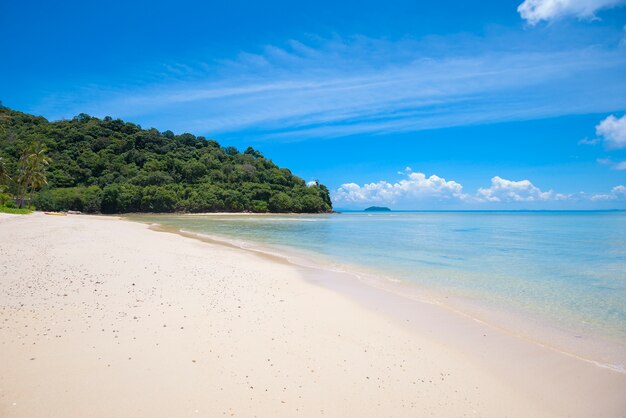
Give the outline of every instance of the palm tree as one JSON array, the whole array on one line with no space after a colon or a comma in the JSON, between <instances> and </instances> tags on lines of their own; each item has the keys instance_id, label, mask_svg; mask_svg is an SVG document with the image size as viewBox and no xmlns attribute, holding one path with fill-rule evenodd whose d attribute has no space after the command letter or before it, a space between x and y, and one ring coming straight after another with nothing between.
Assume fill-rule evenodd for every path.
<instances>
[{"instance_id":1,"label":"palm tree","mask_svg":"<svg viewBox=\"0 0 626 418\"><path fill-rule=\"evenodd\" d=\"M0 185L4 184L6 182L10 181L10 180L4 159L0 156Z\"/></svg>"},{"instance_id":2,"label":"palm tree","mask_svg":"<svg viewBox=\"0 0 626 418\"><path fill-rule=\"evenodd\" d=\"M8 171L4 159L0 156L0 205L4 205L11 197L8 193L8 184L11 180L10 176L8 175Z\"/></svg>"},{"instance_id":3,"label":"palm tree","mask_svg":"<svg viewBox=\"0 0 626 418\"><path fill-rule=\"evenodd\" d=\"M36 141L22 153L19 162L19 166L17 180L17 202L20 209L23 205L24 199L28 193L32 200L33 192L47 184L45 172L50 161L46 155L47 149L41 141Z\"/></svg>"},{"instance_id":4,"label":"palm tree","mask_svg":"<svg viewBox=\"0 0 626 418\"><path fill-rule=\"evenodd\" d=\"M48 184L46 179L45 170L34 172L31 181L31 185L29 198L29 202L32 202L33 195L35 191L43 187Z\"/></svg>"}]
</instances>

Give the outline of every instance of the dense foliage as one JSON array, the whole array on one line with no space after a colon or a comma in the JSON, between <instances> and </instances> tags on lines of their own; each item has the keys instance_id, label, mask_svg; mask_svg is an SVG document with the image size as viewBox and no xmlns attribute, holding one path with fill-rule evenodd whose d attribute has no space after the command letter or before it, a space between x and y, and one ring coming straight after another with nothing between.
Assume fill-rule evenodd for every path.
<instances>
[{"instance_id":1,"label":"dense foliage","mask_svg":"<svg viewBox=\"0 0 626 418\"><path fill-rule=\"evenodd\" d=\"M70 120L50 122L43 118L0 107L0 158L7 178L18 178L19 160L24 150L34 143L44 144L50 162L46 170L47 184L33 196L34 205L41 210L78 210L86 212L118 213L133 212L202 212L225 211L280 212L330 212L332 205L327 188L319 184L307 186L304 181L285 168L280 168L249 146L243 153L232 147L222 147L215 141L188 134L176 135L170 131L160 132L155 129L143 129L138 125L109 117L101 119L82 114ZM15 195L19 193L19 184L8 184L8 191Z\"/></svg>"}]
</instances>

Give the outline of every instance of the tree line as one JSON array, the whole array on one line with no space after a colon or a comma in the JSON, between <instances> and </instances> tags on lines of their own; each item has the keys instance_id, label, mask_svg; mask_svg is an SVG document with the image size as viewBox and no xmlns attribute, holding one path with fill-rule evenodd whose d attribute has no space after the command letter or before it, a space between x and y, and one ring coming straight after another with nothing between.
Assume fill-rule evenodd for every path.
<instances>
[{"instance_id":1,"label":"tree line","mask_svg":"<svg viewBox=\"0 0 626 418\"><path fill-rule=\"evenodd\" d=\"M332 205L328 189L320 183L307 184L288 169L279 167L250 146L242 152L233 147L223 147L216 141L187 133L177 135L170 131L159 132L155 129L143 129L139 125L108 117L100 119L82 113L72 119L50 122L44 118L0 107L0 191L17 205L32 204L38 209L55 211L68 210L108 213L151 212L214 212L218 211L241 212L305 212L316 213L332 211Z\"/></svg>"}]
</instances>

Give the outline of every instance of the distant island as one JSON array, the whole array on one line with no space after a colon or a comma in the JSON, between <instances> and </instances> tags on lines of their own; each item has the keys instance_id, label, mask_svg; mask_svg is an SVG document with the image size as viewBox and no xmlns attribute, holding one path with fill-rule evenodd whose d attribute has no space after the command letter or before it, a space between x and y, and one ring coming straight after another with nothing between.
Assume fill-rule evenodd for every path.
<instances>
[{"instance_id":1,"label":"distant island","mask_svg":"<svg viewBox=\"0 0 626 418\"><path fill-rule=\"evenodd\" d=\"M223 147L216 141L189 133L175 134L170 130L145 129L137 124L107 117L100 119L83 113L71 119L50 122L44 118L9 109L0 104L0 205L25 206L46 211L77 211L97 213L162 212L278 212L325 213L333 211L328 188L317 182L307 183L288 169L279 167L251 146L242 151L232 146Z\"/></svg>"},{"instance_id":2,"label":"distant island","mask_svg":"<svg viewBox=\"0 0 626 418\"><path fill-rule=\"evenodd\" d=\"M386 212L391 211L391 209L387 207L372 206L365 209L364 210L364 211L369 212Z\"/></svg>"}]
</instances>

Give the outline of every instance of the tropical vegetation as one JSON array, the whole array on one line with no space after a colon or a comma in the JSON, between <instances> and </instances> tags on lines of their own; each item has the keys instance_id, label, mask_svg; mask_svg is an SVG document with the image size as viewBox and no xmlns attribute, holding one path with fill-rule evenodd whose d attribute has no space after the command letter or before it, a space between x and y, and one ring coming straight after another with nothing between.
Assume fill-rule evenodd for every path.
<instances>
[{"instance_id":1,"label":"tropical vegetation","mask_svg":"<svg viewBox=\"0 0 626 418\"><path fill-rule=\"evenodd\" d=\"M216 141L187 133L177 135L170 131L161 132L153 128L145 130L136 124L109 117L103 119L81 114L72 119L50 122L43 117L30 115L0 106L0 182L4 196L9 196L18 208L32 203L39 210L76 210L86 212L116 213L139 212L211 212L216 211L287 212L325 212L333 210L328 188L316 182L307 184L288 169L279 167L250 146L242 152L231 146L223 147Z\"/></svg>"}]
</instances>

